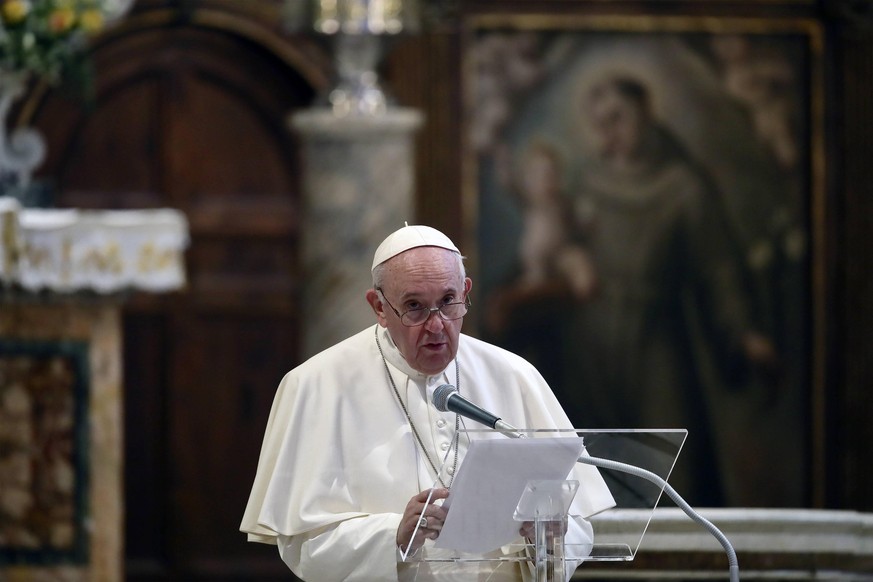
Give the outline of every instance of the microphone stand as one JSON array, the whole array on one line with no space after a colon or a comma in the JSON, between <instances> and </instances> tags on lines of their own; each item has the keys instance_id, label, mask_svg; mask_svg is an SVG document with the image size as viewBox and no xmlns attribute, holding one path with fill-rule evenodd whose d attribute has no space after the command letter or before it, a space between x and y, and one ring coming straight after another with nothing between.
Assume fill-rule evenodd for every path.
<instances>
[{"instance_id":1,"label":"microphone stand","mask_svg":"<svg viewBox=\"0 0 873 582\"><path fill-rule=\"evenodd\" d=\"M665 480L656 474L639 467L607 459L588 456L581 456L576 461L580 463L627 473L647 480L661 487L674 502L694 521L702 526L719 541L727 555L729 566L730 582L739 582L739 566L735 550L725 535L713 524L694 510Z\"/></svg>"}]
</instances>

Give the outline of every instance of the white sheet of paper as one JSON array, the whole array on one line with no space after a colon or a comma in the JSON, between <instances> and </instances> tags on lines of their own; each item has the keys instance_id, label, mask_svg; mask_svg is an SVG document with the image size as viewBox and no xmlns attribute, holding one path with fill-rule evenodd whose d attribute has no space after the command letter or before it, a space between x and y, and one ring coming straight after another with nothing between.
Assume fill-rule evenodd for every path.
<instances>
[{"instance_id":1,"label":"white sheet of paper","mask_svg":"<svg viewBox=\"0 0 873 582\"><path fill-rule=\"evenodd\" d=\"M449 509L445 523L435 543L435 547L470 553L483 553L492 551L519 538L520 523L513 518L513 513L528 482L534 480L566 480L583 449L583 440L579 438L543 438L539 439L489 439L472 441L452 485L450 495L442 506Z\"/></svg>"}]
</instances>

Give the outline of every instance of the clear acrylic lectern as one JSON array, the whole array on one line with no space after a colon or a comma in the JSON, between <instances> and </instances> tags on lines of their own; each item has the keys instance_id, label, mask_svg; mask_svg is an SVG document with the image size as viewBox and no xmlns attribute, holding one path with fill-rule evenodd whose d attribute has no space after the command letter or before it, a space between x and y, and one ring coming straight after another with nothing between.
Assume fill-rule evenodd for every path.
<instances>
[{"instance_id":1,"label":"clear acrylic lectern","mask_svg":"<svg viewBox=\"0 0 873 582\"><path fill-rule=\"evenodd\" d=\"M455 476L446 523L437 543L429 541L413 556L404 556L407 561L446 563L461 571L475 563L486 561L515 562L539 582L558 582L568 579L578 565L586 561L629 561L634 559L654 511L664 492L663 482L667 482L687 435L684 429L637 430L633 429L592 430L586 429L518 429L512 437L491 429L461 430L459 447L466 456ZM557 448L563 460L555 466L536 457L537 450L523 443L532 439L547 439L553 442L565 438L571 449ZM591 470L599 472L602 482L598 489L601 501L597 515L586 515L586 504L592 492ZM649 515L636 530L614 518L616 510L644 511ZM516 532L523 522L533 522L533 537L523 538ZM472 486L463 478L478 471L488 478ZM494 536L493 526L516 537L510 540ZM613 503L601 504L604 484ZM624 471L624 466L642 469L637 475ZM571 461L566 475L556 474L566 466L567 457ZM459 515L466 523L449 523ZM641 477L639 473L654 475L655 479ZM441 472L448 472L449 463L444 463ZM592 465L603 460L609 467ZM476 466L469 465L472 459L479 459ZM473 453L478 450L484 452L477 458ZM501 443L486 443L495 440L510 441ZM449 451L445 458L453 458L453 452Z\"/></svg>"}]
</instances>

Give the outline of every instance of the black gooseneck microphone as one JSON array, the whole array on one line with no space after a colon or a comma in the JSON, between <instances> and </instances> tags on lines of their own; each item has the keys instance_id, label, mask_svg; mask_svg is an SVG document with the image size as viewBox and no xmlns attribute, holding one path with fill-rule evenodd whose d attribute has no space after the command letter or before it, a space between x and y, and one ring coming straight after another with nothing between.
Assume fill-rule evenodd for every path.
<instances>
[{"instance_id":1,"label":"black gooseneck microphone","mask_svg":"<svg viewBox=\"0 0 873 582\"><path fill-rule=\"evenodd\" d=\"M461 396L455 387L449 384L443 384L434 390L432 400L435 407L442 412L451 411L494 429L512 438L525 438L524 434L520 433L515 427L505 422L495 415L483 409Z\"/></svg>"}]
</instances>

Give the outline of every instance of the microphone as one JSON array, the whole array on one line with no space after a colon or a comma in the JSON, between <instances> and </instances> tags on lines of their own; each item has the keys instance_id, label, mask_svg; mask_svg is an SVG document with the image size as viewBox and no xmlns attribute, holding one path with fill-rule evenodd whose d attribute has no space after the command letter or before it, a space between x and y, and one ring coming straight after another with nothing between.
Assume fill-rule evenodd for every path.
<instances>
[{"instance_id":1,"label":"microphone","mask_svg":"<svg viewBox=\"0 0 873 582\"><path fill-rule=\"evenodd\" d=\"M654 473L636 466L608 459L583 454L575 462L601 468L626 473L649 481L659 486L691 519L704 527L721 544L727 555L731 582L739 582L739 567L735 550L726 536L713 524L701 516L662 478ZM446 383L435 389L432 400L436 408L443 412L451 411L494 429L512 438L527 438L521 433L515 428L494 415L462 397L454 386Z\"/></svg>"},{"instance_id":2,"label":"microphone","mask_svg":"<svg viewBox=\"0 0 873 582\"><path fill-rule=\"evenodd\" d=\"M493 414L483 409L461 396L455 387L449 384L443 384L435 389L432 398L433 403L437 409L443 412L451 411L496 430L512 438L526 438L514 427Z\"/></svg>"}]
</instances>

